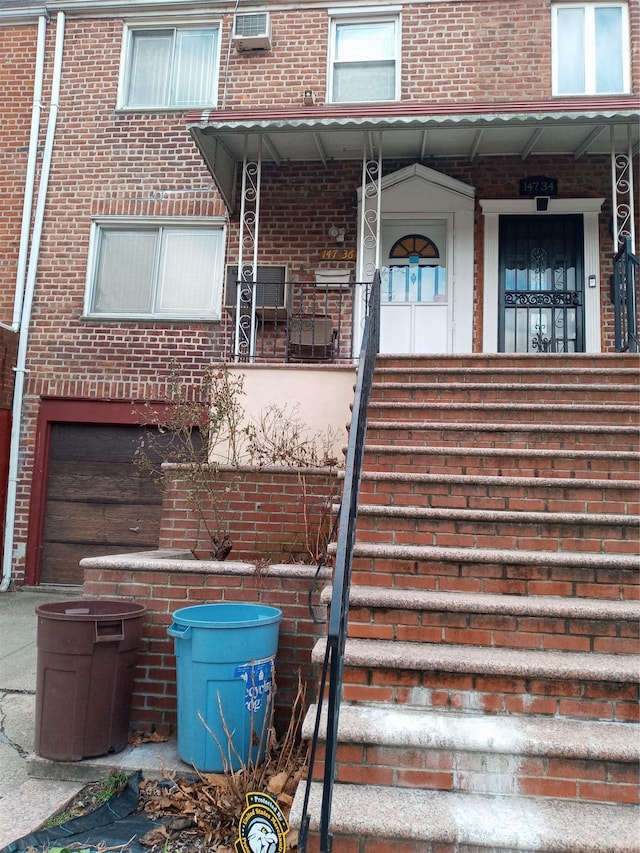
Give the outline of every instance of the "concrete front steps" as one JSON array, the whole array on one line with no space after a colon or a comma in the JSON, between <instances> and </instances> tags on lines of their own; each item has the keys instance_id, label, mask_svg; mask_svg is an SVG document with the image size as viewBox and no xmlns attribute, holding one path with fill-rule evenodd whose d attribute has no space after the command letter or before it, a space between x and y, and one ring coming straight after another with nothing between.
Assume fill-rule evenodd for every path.
<instances>
[{"instance_id":1,"label":"concrete front steps","mask_svg":"<svg viewBox=\"0 0 640 853\"><path fill-rule=\"evenodd\" d=\"M637 853L637 814L631 807L605 804L456 793L427 789L418 790L386 786L341 784L334 787L332 815L333 850L344 853L493 853ZM317 832L322 790L320 784L313 782L309 807L311 836L306 853L319 853ZM300 801L296 798L291 815L292 826L299 822Z\"/></svg>"},{"instance_id":2,"label":"concrete front steps","mask_svg":"<svg viewBox=\"0 0 640 853\"><path fill-rule=\"evenodd\" d=\"M615 723L453 713L381 704L343 704L340 716L337 778L333 805L334 849L360 851L400 850L404 853L423 851L566 851L588 853L634 850L638 815L632 804L637 801L637 768L640 746L626 726ZM312 829L319 807L320 783L313 783L311 794ZM312 737L314 707L306 720L303 736ZM353 843L354 823L358 828L361 847ZM322 772L323 747L320 743L318 773ZM312 842L309 852L318 849Z\"/></svg>"},{"instance_id":3,"label":"concrete front steps","mask_svg":"<svg viewBox=\"0 0 640 853\"><path fill-rule=\"evenodd\" d=\"M638 804L639 547L638 442L640 361L634 356L516 357L473 356L450 358L380 357L374 380L355 545L332 822L335 848L343 853L439 853L640 851ZM314 780L311 795L311 827L317 826L319 782ZM319 642L312 657L320 664L325 643ZM312 831L308 852L318 848Z\"/></svg>"}]
</instances>

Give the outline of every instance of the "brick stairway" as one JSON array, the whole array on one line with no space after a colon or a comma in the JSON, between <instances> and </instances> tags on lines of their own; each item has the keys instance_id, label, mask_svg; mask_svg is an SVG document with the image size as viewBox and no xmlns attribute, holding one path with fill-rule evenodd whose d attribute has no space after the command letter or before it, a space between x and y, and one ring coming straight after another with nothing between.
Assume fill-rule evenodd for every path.
<instances>
[{"instance_id":1,"label":"brick stairway","mask_svg":"<svg viewBox=\"0 0 640 853\"><path fill-rule=\"evenodd\" d=\"M638 803L639 547L639 358L637 356L559 356L379 357L374 379L358 518L332 821L335 853L483 853L487 851L566 851L572 853L640 850ZM321 785L314 783L311 796L311 826L316 828ZM305 735L312 736L314 707L305 723ZM300 788L291 819L299 820ZM314 660L321 662L325 646L314 649ZM317 850L317 837L312 835L308 851Z\"/></svg>"}]
</instances>

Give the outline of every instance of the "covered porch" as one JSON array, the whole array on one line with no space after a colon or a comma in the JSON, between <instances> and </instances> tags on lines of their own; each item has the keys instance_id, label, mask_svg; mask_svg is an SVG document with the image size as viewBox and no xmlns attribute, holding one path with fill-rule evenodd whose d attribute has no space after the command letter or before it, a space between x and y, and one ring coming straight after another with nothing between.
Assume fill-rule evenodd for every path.
<instances>
[{"instance_id":1,"label":"covered porch","mask_svg":"<svg viewBox=\"0 0 640 853\"><path fill-rule=\"evenodd\" d=\"M389 353L552 352L614 352L614 309L609 282L616 254L626 240L635 252L634 167L640 141L636 105L628 97L519 104L385 105L336 109L322 106L274 111L223 111L187 114L188 127L231 213L225 302L229 359L237 361L349 362L358 356L369 282L378 268L382 277L381 351Z\"/></svg>"}]
</instances>

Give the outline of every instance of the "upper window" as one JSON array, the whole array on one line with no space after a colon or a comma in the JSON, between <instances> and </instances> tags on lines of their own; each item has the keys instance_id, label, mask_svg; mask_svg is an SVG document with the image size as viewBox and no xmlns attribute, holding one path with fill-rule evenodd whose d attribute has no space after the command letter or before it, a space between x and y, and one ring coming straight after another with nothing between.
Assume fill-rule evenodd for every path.
<instances>
[{"instance_id":1,"label":"upper window","mask_svg":"<svg viewBox=\"0 0 640 853\"><path fill-rule=\"evenodd\" d=\"M130 28L125 31L124 58L124 70L119 103L121 107L131 109L172 108L186 108L204 106L215 106L218 80L219 27L214 26L205 28L184 27L168 28Z\"/></svg>"},{"instance_id":2,"label":"upper window","mask_svg":"<svg viewBox=\"0 0 640 853\"><path fill-rule=\"evenodd\" d=\"M630 83L629 65L628 11L625 3L565 3L555 5L553 9L553 93L557 95L577 95L612 94L628 92Z\"/></svg>"},{"instance_id":3,"label":"upper window","mask_svg":"<svg viewBox=\"0 0 640 853\"><path fill-rule=\"evenodd\" d=\"M381 18L333 18L331 26L331 51L329 67L328 100L334 103L349 103L391 101L399 99L399 54L400 50L399 19L394 16Z\"/></svg>"},{"instance_id":4,"label":"upper window","mask_svg":"<svg viewBox=\"0 0 640 853\"><path fill-rule=\"evenodd\" d=\"M168 319L219 319L221 312L224 235L223 227L211 227L211 222L180 224L170 220L157 225L148 220L140 222L126 221L93 222L85 307L85 315L115 318Z\"/></svg>"}]
</instances>

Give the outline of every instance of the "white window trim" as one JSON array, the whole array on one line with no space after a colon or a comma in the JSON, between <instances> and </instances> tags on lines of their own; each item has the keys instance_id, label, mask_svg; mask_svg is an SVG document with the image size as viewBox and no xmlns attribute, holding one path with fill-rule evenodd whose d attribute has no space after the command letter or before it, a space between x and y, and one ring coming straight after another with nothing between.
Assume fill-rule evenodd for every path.
<instances>
[{"instance_id":1,"label":"white window trim","mask_svg":"<svg viewBox=\"0 0 640 853\"><path fill-rule=\"evenodd\" d=\"M494 353L498 352L499 249L499 215L523 215L582 214L584 223L584 293L585 353L600 353L602 347L600 297L601 286L600 277L600 263L599 218L604 198L550 199L546 213L536 211L536 199L489 199L479 200L484 219L484 277L483 300L483 353ZM595 275L596 287L589 287L587 283L591 275Z\"/></svg>"},{"instance_id":2,"label":"white window trim","mask_svg":"<svg viewBox=\"0 0 640 853\"><path fill-rule=\"evenodd\" d=\"M116 111L126 113L141 113L184 112L190 109L202 107L217 107L219 91L220 65L222 34L222 21L218 19L169 18L162 20L157 19L129 21L123 24L116 107ZM129 106L125 104L128 79L128 73L131 50L132 33L139 30L168 29L213 29L218 28L218 35L213 72L214 76L213 85L214 97L211 103L200 104L195 107L171 106L151 106L147 107Z\"/></svg>"},{"instance_id":3,"label":"white window trim","mask_svg":"<svg viewBox=\"0 0 640 853\"><path fill-rule=\"evenodd\" d=\"M95 321L146 322L162 323L179 321L188 323L211 322L219 322L222 316L222 304L224 296L224 282L226 235L226 222L224 217L155 217L103 216L92 218L90 232L83 313L83 319ZM214 312L210 314L187 313L183 314L135 313L115 313L95 312L91 311L98 263L98 253L100 233L101 229L122 230L150 227L158 228L163 227L192 229L217 230L221 232L221 250L218 254L217 264L211 271L212 284L217 283L218 293Z\"/></svg>"},{"instance_id":4,"label":"white window trim","mask_svg":"<svg viewBox=\"0 0 640 853\"><path fill-rule=\"evenodd\" d=\"M369 7L358 9L351 8L339 9L329 9L329 28L328 41L329 47L327 67L326 92L326 104L339 104L344 102L332 100L333 86L333 74L335 59L335 50L336 40L335 36L336 24L356 23L364 21L374 23L394 20L396 24L395 41L395 89L393 101L377 101L373 103L393 103L401 101L402 57L402 28L401 7L397 6L389 7ZM359 102L348 102L352 105ZM369 103L365 101L361 103Z\"/></svg>"},{"instance_id":5,"label":"white window trim","mask_svg":"<svg viewBox=\"0 0 640 853\"><path fill-rule=\"evenodd\" d=\"M552 95L559 97L596 96L608 97L612 95L629 94L631 90L630 61L630 40L628 2L613 2L590 0L586 2L561 2L552 4ZM595 26L594 9L608 6L622 9L622 23L623 83L621 92L603 93L596 92L595 81L596 66L592 52L595 41ZM558 79L558 56L559 52L557 15L558 9L579 8L590 11L585 18L585 92L568 93L559 92Z\"/></svg>"}]
</instances>

